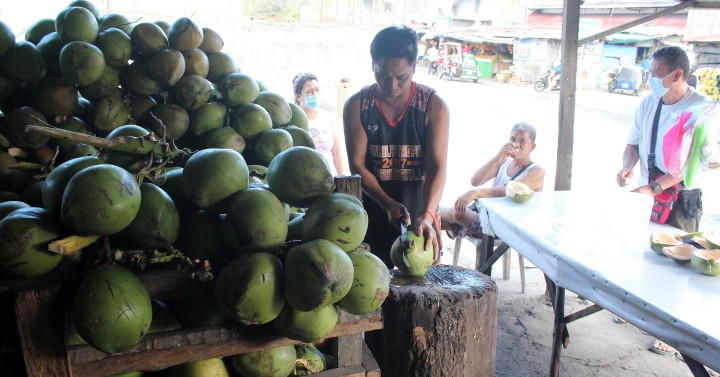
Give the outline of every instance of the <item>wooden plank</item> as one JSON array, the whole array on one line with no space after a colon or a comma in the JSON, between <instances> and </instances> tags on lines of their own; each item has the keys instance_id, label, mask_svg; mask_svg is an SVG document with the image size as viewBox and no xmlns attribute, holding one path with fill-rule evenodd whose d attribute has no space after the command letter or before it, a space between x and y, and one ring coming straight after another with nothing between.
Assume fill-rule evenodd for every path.
<instances>
[{"instance_id":1,"label":"wooden plank","mask_svg":"<svg viewBox=\"0 0 720 377\"><path fill-rule=\"evenodd\" d=\"M130 350L120 354L108 355L87 345L69 347L68 354L74 377L99 376L169 366L204 359L229 356L292 344L297 344L301 342L282 337L274 331L268 331L268 328L211 326L202 328L180 330L157 334L150 334ZM368 315L356 316L354 320L338 323L327 338L331 338L380 329L383 325L380 311Z\"/></svg>"},{"instance_id":2,"label":"wooden plank","mask_svg":"<svg viewBox=\"0 0 720 377\"><path fill-rule=\"evenodd\" d=\"M336 342L333 343L333 353L337 358L338 367L353 367L362 365L362 335L359 333L338 337ZM339 323L351 320L352 315L349 314L343 311L340 311Z\"/></svg>"},{"instance_id":3,"label":"wooden plank","mask_svg":"<svg viewBox=\"0 0 720 377\"><path fill-rule=\"evenodd\" d=\"M49 288L20 292L15 303L15 308L17 323L26 369L28 376L53 376L64 377L71 376L70 368L65 350L64 327L63 301L60 292L60 285Z\"/></svg>"},{"instance_id":4,"label":"wooden plank","mask_svg":"<svg viewBox=\"0 0 720 377\"><path fill-rule=\"evenodd\" d=\"M562 48L562 65L560 93L558 143L555 187L556 191L570 190L571 186L574 131L577 63L580 8L581 0L564 0L563 15Z\"/></svg>"},{"instance_id":5,"label":"wooden plank","mask_svg":"<svg viewBox=\"0 0 720 377\"><path fill-rule=\"evenodd\" d=\"M378 364L374 358L371 352L364 341L362 344L362 354L363 360L362 364L366 372L366 377L381 377L381 372Z\"/></svg>"}]
</instances>

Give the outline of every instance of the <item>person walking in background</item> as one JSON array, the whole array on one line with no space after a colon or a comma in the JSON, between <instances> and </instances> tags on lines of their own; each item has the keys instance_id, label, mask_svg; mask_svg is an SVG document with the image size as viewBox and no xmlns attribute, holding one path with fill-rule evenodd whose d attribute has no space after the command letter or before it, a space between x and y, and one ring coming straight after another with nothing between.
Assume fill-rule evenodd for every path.
<instances>
[{"instance_id":1,"label":"person walking in background","mask_svg":"<svg viewBox=\"0 0 720 377\"><path fill-rule=\"evenodd\" d=\"M315 145L315 149L323 155L329 164L332 175L348 175L350 171L348 165L343 130L337 123L335 117L325 110L319 107L319 102L320 87L316 76L311 73L299 73L293 80L293 90L295 98L295 103L303 109L309 120L309 127L308 131L314 140Z\"/></svg>"},{"instance_id":2,"label":"person walking in background","mask_svg":"<svg viewBox=\"0 0 720 377\"><path fill-rule=\"evenodd\" d=\"M426 51L429 64L428 69L428 74L432 74L437 71L437 64L439 57L439 52L437 48L434 44L431 44L430 47ZM428 42L431 43L433 42Z\"/></svg>"},{"instance_id":3,"label":"person walking in background","mask_svg":"<svg viewBox=\"0 0 720 377\"><path fill-rule=\"evenodd\" d=\"M370 249L388 265L393 266L389 255L392 244L400 233L400 221L413 226L425 239L425 248L434 247L435 261L439 260L441 243L439 232L438 209L446 178L449 128L449 109L433 88L413 82L417 52L417 33L407 26L390 26L380 31L371 42L370 53L376 83L364 87L346 101L343 117L351 172L361 175L364 205L369 217L369 225L365 241L370 245Z\"/></svg>"},{"instance_id":4,"label":"person walking in background","mask_svg":"<svg viewBox=\"0 0 720 377\"><path fill-rule=\"evenodd\" d=\"M463 237L467 235L478 238L482 236L479 213L468 208L477 198L488 197L500 197L505 196L505 187L509 181L514 180L525 184L534 191L541 191L544 185L545 169L532 161L531 154L535 148L536 132L535 128L530 124L521 122L514 125L511 131L509 141L503 145L499 152L473 174L469 182L474 187L458 197L454 205L450 207L441 207L440 211L442 222L442 227L451 239L457 236ZM479 187L491 180L493 179L492 187Z\"/></svg>"},{"instance_id":5,"label":"person walking in background","mask_svg":"<svg viewBox=\"0 0 720 377\"><path fill-rule=\"evenodd\" d=\"M688 85L689 61L685 52L679 47L669 46L658 49L654 52L651 59L648 82L651 93L643 99L636 111L634 125L630 130L623 156L623 165L616 178L620 187L628 186L633 175L634 167L640 162L639 186L632 191L652 196L662 193L665 189L677 184L682 185L683 177L666 174L667 170L664 159L663 148L664 135L675 125L677 119L683 111L693 106L705 103L710 99ZM685 218L682 210L675 206L668 219L668 224L689 232L697 232L700 218ZM675 349L660 340L656 339L649 348L651 351L662 354L675 354ZM654 123L657 123L655 147L651 152ZM655 158L648 159L652 152ZM615 322L625 322L622 318ZM701 203L697 203L701 209Z\"/></svg>"}]
</instances>

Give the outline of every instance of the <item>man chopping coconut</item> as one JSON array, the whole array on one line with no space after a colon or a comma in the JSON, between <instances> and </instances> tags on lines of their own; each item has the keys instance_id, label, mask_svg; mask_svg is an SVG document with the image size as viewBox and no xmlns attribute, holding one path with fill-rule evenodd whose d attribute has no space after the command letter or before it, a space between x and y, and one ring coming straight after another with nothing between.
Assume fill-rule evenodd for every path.
<instances>
[{"instance_id":1,"label":"man chopping coconut","mask_svg":"<svg viewBox=\"0 0 720 377\"><path fill-rule=\"evenodd\" d=\"M413 82L418 49L416 31L404 26L391 26L380 31L373 39L370 50L376 83L365 87L350 97L345 104L343 116L349 162L351 172L360 175L364 194L363 202L369 217L369 225L365 241L370 245L371 251L392 267L389 254L393 241L400 235L400 221L413 226L419 235L424 236L426 250L433 247L436 264L440 256L438 211L439 203L445 185L449 126L449 111L445 103L432 88Z\"/></svg>"},{"instance_id":2,"label":"man chopping coconut","mask_svg":"<svg viewBox=\"0 0 720 377\"><path fill-rule=\"evenodd\" d=\"M630 130L623 156L623 167L617 175L617 183L622 187L627 186L634 175L633 171L639 160L641 169L639 181L640 185L632 191L652 196L662 193L666 189L677 184L682 184L684 176L667 174L666 162L663 155L663 147L664 137L673 126L682 112L694 106L705 104L710 99L689 86L686 82L689 70L689 61L685 52L680 47L668 46L655 51L651 58L648 82L651 94L644 98L636 111L634 125ZM669 224L689 232L697 232L702 206L698 195L695 205L697 217L686 217L677 204L667 220ZM662 354L675 354L673 348L659 340L655 340L649 350ZM656 128L656 137L653 143L653 128ZM652 144L656 147L651 154ZM624 322L621 318L617 322Z\"/></svg>"}]
</instances>

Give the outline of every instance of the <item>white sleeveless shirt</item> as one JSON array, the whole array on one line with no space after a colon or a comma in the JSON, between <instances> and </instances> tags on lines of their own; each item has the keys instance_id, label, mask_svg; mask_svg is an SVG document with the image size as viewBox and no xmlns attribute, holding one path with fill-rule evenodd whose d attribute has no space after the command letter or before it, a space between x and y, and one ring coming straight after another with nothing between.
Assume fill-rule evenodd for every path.
<instances>
[{"instance_id":1,"label":"white sleeveless shirt","mask_svg":"<svg viewBox=\"0 0 720 377\"><path fill-rule=\"evenodd\" d=\"M508 168L511 162L515 160L512 158L507 158L507 160L501 165L495 178L493 182L492 187L497 187L506 186L512 177L510 177L507 173ZM533 169L537 163L533 162L525 168L515 179L516 180L521 179L527 175L529 171Z\"/></svg>"}]
</instances>

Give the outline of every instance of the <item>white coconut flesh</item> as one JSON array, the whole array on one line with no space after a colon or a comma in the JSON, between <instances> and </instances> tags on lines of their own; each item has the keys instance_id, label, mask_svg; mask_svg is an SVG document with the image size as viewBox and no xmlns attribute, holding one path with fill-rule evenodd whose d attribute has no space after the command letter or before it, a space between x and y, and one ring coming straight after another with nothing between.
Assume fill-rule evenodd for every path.
<instances>
[{"instance_id":1,"label":"white coconut flesh","mask_svg":"<svg viewBox=\"0 0 720 377\"><path fill-rule=\"evenodd\" d=\"M720 249L706 250L696 249L698 250L694 251L694 255L702 259L707 260L710 262L714 264L720 264Z\"/></svg>"},{"instance_id":2,"label":"white coconut flesh","mask_svg":"<svg viewBox=\"0 0 720 377\"><path fill-rule=\"evenodd\" d=\"M675 236L668 233L660 232L656 231L652 233L652 244L658 244L670 246L682 245L682 240Z\"/></svg>"},{"instance_id":3,"label":"white coconut flesh","mask_svg":"<svg viewBox=\"0 0 720 377\"><path fill-rule=\"evenodd\" d=\"M664 247L662 249L663 254L677 262L681 263L690 261L692 257L694 251L699 250L695 247L691 245L687 244L680 245Z\"/></svg>"}]
</instances>

